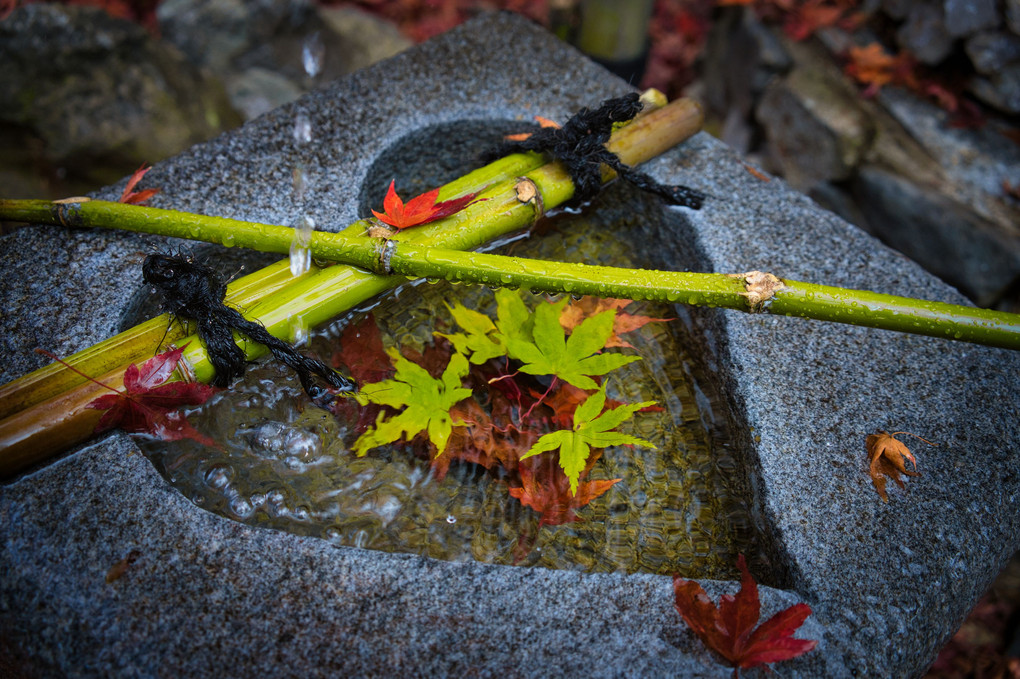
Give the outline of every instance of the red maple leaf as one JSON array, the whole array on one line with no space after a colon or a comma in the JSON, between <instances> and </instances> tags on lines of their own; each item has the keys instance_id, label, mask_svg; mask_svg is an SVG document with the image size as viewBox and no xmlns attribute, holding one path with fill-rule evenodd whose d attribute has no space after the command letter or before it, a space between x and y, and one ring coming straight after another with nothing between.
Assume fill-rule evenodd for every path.
<instances>
[{"instance_id":1,"label":"red maple leaf","mask_svg":"<svg viewBox=\"0 0 1020 679\"><path fill-rule=\"evenodd\" d=\"M756 628L760 615L760 602L756 584L747 567L745 558L741 553L736 564L742 573L741 588L736 595L722 595L718 609L698 583L674 576L675 607L687 625L708 647L722 656L735 668L734 677L739 676L739 669L786 660L799 656L815 648L817 641L797 639L792 636L811 613L810 607L802 603L796 604L776 614Z\"/></svg>"},{"instance_id":2,"label":"red maple leaf","mask_svg":"<svg viewBox=\"0 0 1020 679\"><path fill-rule=\"evenodd\" d=\"M202 404L216 392L216 388L202 383L168 382L182 355L185 346L157 355L143 363L140 368L134 364L129 365L124 374L124 391L108 387L114 393L101 396L88 403L85 407L105 411L96 426L95 433L117 428L132 433L144 433L166 441L189 438L205 445L216 445L213 440L194 429L177 408Z\"/></svg>"},{"instance_id":3,"label":"red maple leaf","mask_svg":"<svg viewBox=\"0 0 1020 679\"><path fill-rule=\"evenodd\" d=\"M144 164L131 175L118 201L118 202L130 204L138 204L143 202L160 192L160 188L154 188L138 191L134 191L135 186L139 183L144 176L151 168Z\"/></svg>"},{"instance_id":4,"label":"red maple leaf","mask_svg":"<svg viewBox=\"0 0 1020 679\"><path fill-rule=\"evenodd\" d=\"M382 381L392 376L395 371L392 362L383 345L380 331L372 313L356 324L347 325L340 337L340 349L332 355L332 363L334 368L345 367L358 384L362 384Z\"/></svg>"},{"instance_id":5,"label":"red maple leaf","mask_svg":"<svg viewBox=\"0 0 1020 679\"><path fill-rule=\"evenodd\" d=\"M560 467L555 456L543 454L521 461L518 467L522 486L509 488L509 493L523 504L530 507L541 515L539 526L548 525L553 526L582 520L573 510L584 506L603 494L621 479L585 481L579 483L575 494L571 495L569 480ZM601 454L595 451L590 457L582 478L586 475Z\"/></svg>"},{"instance_id":6,"label":"red maple leaf","mask_svg":"<svg viewBox=\"0 0 1020 679\"><path fill-rule=\"evenodd\" d=\"M395 180L392 180L383 202L384 212L382 213L372 210L373 215L383 222L399 230L431 222L455 214L476 201L477 192L442 202L436 202L440 189L435 189L410 200L405 204L395 191Z\"/></svg>"},{"instance_id":7,"label":"red maple leaf","mask_svg":"<svg viewBox=\"0 0 1020 679\"><path fill-rule=\"evenodd\" d=\"M783 30L792 40L800 42L808 38L821 28L834 25L844 16L844 8L827 4L823 1L815 0L811 0L807 2L794 5L784 21Z\"/></svg>"},{"instance_id":8,"label":"red maple leaf","mask_svg":"<svg viewBox=\"0 0 1020 679\"><path fill-rule=\"evenodd\" d=\"M530 429L522 430L512 427L498 428L475 399L466 399L451 408L450 413L455 420L467 423L467 426L453 428L446 451L440 456L431 458L431 464L435 478L441 480L445 477L452 462L456 460L478 464L490 471L500 467L510 471L516 469L520 459L532 446L539 436L538 432Z\"/></svg>"}]
</instances>

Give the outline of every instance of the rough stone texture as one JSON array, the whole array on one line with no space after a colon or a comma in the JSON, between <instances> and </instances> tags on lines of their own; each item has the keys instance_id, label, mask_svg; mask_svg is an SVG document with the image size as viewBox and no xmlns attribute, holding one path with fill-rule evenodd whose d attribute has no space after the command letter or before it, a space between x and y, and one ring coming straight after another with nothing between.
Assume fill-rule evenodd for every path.
<instances>
[{"instance_id":1,"label":"rough stone texture","mask_svg":"<svg viewBox=\"0 0 1020 679\"><path fill-rule=\"evenodd\" d=\"M1020 37L1004 31L990 31L976 34L967 40L965 44L965 49L976 70L980 73L987 75L994 74L1008 64L1020 59Z\"/></svg>"},{"instance_id":2,"label":"rough stone texture","mask_svg":"<svg viewBox=\"0 0 1020 679\"><path fill-rule=\"evenodd\" d=\"M906 21L897 32L897 40L900 46L909 51L922 63L933 65L942 61L952 51L953 37L947 32L943 8L933 2L921 2L913 3Z\"/></svg>"},{"instance_id":3,"label":"rough stone texture","mask_svg":"<svg viewBox=\"0 0 1020 679\"><path fill-rule=\"evenodd\" d=\"M330 81L400 52L411 44L394 26L357 9L322 7L310 0L255 0L168 0L159 6L157 13L164 38L185 53L192 62L208 68L224 81L234 106L250 119L294 99L317 82ZM314 80L303 68L302 51L305 41L316 35L324 49L320 72Z\"/></svg>"},{"instance_id":4,"label":"rough stone texture","mask_svg":"<svg viewBox=\"0 0 1020 679\"><path fill-rule=\"evenodd\" d=\"M657 576L594 575L447 562L328 546L324 541L253 529L206 513L175 492L122 435L112 435L0 490L0 631L12 661L29 674L74 676L240 676L729 677L732 672L703 650L672 610L670 579ZM744 424L741 442L767 557L784 573L782 590L762 587L765 616L799 599L815 609L801 635L822 641L817 651L780 667L783 677L919 676L1020 542L1015 502L1020 491L1020 435L1015 426L1020 358L1012 352L845 326L716 310L689 314ZM290 129L298 105L284 107L155 167L151 182L164 188L154 205L283 224L292 221L290 170L300 160L313 180L316 222L335 228L358 217L355 198L373 160L404 133L432 124L465 119L529 119L537 113L556 119L621 91L623 84L525 21L494 14L307 96L298 104L311 116L318 143L295 148ZM658 180L690 183L713 196L701 213L677 208L689 229L663 235L658 267L684 248L695 247L707 270L769 270L779 276L963 303L963 298L917 266L775 180L766 183L746 171L741 158L706 135L700 136L645 166ZM0 298L25 300L22 307L0 318L5 380L37 363L30 349L40 343L66 354L106 336L138 285L136 263L149 245L132 236L28 228L7 236L0 247ZM882 504L867 477L863 437L877 428L911 431L938 441L939 448L916 447L922 475ZM46 272L86 250L92 259L54 279ZM106 574L133 549L142 553L120 578L106 584ZM31 317L28 297L38 292L55 307ZM706 583L711 596L733 590L732 584Z\"/></svg>"},{"instance_id":5,"label":"rough stone texture","mask_svg":"<svg viewBox=\"0 0 1020 679\"><path fill-rule=\"evenodd\" d=\"M34 4L20 7L0 24L0 60L4 65L4 76L0 81L0 128L16 130L16 134L3 135L15 143L4 152L17 163L65 163L96 159L95 167L103 167L102 160L120 160L130 166L158 160L240 123L221 86L199 72L179 52L158 42L136 23L115 19L95 8ZM117 175L92 174L92 185L116 181Z\"/></svg>"},{"instance_id":6,"label":"rough stone texture","mask_svg":"<svg viewBox=\"0 0 1020 679\"><path fill-rule=\"evenodd\" d=\"M996 28L1001 20L997 8L997 0L944 0L943 4L946 29L953 37L967 36L982 30Z\"/></svg>"}]
</instances>

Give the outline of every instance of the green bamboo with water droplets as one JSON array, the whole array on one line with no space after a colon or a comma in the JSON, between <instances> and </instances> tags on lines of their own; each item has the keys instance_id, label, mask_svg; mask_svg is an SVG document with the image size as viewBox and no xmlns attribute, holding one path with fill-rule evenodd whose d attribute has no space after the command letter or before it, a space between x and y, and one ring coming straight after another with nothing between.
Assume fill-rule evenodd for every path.
<instances>
[{"instance_id":1,"label":"green bamboo with water droplets","mask_svg":"<svg viewBox=\"0 0 1020 679\"><path fill-rule=\"evenodd\" d=\"M715 306L752 311L743 276L618 268L527 259L425 246L399 240L401 233L388 240L315 232L308 247L315 258L350 263L366 271L354 274L382 282L389 274L500 286L521 287L538 291ZM762 311L945 338L1020 350L1020 315L965 306L789 280L785 280ZM219 244L227 240L237 246L284 253L290 246L293 231L287 227L248 224L231 220L197 218L183 213L165 214L160 210L110 204L86 203L80 209L119 213L117 219L82 218L84 222L117 223L123 228L173 236L184 236ZM488 211L497 229L499 219L529 207L518 202L512 186L497 188L491 196L492 205L477 204L477 209ZM305 304L301 311L314 317L334 315L332 305ZM546 178L541 170L528 175L546 196ZM275 315L258 313L258 308L251 310L269 325ZM471 206L462 219L474 221L480 218L472 213ZM196 371L201 378L206 376L204 365ZM125 219L124 212L135 218ZM293 304L302 305L300 297Z\"/></svg>"}]
</instances>

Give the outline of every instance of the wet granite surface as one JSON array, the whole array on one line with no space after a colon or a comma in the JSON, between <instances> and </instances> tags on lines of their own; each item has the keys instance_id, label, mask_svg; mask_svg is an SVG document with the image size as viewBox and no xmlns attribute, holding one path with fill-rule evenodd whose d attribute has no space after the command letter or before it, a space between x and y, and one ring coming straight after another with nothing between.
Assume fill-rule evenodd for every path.
<instances>
[{"instance_id":1,"label":"wet granite surface","mask_svg":"<svg viewBox=\"0 0 1020 679\"><path fill-rule=\"evenodd\" d=\"M247 527L205 512L168 486L126 436L115 433L0 488L0 635L9 666L30 676L682 676L729 677L732 671L703 649L673 612L670 578L650 575L599 575L440 561L333 546L325 541ZM1018 413L1020 356L1000 350L833 324L724 311L691 314L744 425L742 439L762 541L760 560L780 589L763 587L764 616L799 600L815 609L799 636L821 640L817 651L781 666L783 676L916 676L924 670L1020 542L1014 501L1020 488ZM374 160L409 130L460 120L530 120L534 113L556 119L622 91L625 85L523 20L506 15L487 15L451 33L338 82L161 164L147 178L164 189L151 204L269 223L294 223L290 173L296 162L307 167L316 223L335 229L357 218L357 196ZM765 183L746 170L740 157L706 135L701 135L645 166L658 180L693 184L713 197L700 213L682 209L684 233L665 234L656 267L668 264L671 249L693 248L716 271L768 270L783 277L963 303L963 298L912 263L775 180ZM36 345L67 355L114 333L140 283L139 264L159 238L32 227L0 239L1 377L9 380L37 366ZM939 442L939 447L915 446L922 475L881 503L868 480L864 437L878 428L910 431ZM291 127L298 108L309 114L317 140L296 146ZM136 550L138 555L122 575L108 584L108 570ZM735 583L704 583L712 596L735 589Z\"/></svg>"}]
</instances>

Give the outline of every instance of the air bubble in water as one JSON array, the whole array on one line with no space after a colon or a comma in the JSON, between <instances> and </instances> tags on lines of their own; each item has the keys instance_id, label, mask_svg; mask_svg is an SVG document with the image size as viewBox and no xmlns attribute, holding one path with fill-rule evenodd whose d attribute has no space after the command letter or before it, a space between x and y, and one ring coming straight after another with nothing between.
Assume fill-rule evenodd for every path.
<instances>
[{"instance_id":1,"label":"air bubble in water","mask_svg":"<svg viewBox=\"0 0 1020 679\"><path fill-rule=\"evenodd\" d=\"M313 79L322 71L325 53L325 46L319 31L316 31L307 36L303 44L302 53L302 61L305 72Z\"/></svg>"},{"instance_id":2,"label":"air bubble in water","mask_svg":"<svg viewBox=\"0 0 1020 679\"><path fill-rule=\"evenodd\" d=\"M311 263L311 254L308 248L315 225L314 219L307 215L303 215L295 229L289 252L290 256L290 269L293 276L300 276L309 270Z\"/></svg>"},{"instance_id":3,"label":"air bubble in water","mask_svg":"<svg viewBox=\"0 0 1020 679\"><path fill-rule=\"evenodd\" d=\"M295 115L293 135L295 140L298 144L302 144L311 142L313 137L311 120L306 112L302 111Z\"/></svg>"},{"instance_id":4,"label":"air bubble in water","mask_svg":"<svg viewBox=\"0 0 1020 679\"><path fill-rule=\"evenodd\" d=\"M451 514L446 517L446 519L447 523L452 524L456 523L457 520L456 517Z\"/></svg>"}]
</instances>

